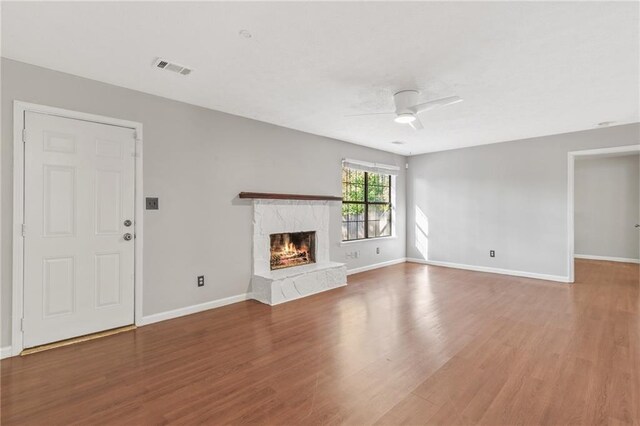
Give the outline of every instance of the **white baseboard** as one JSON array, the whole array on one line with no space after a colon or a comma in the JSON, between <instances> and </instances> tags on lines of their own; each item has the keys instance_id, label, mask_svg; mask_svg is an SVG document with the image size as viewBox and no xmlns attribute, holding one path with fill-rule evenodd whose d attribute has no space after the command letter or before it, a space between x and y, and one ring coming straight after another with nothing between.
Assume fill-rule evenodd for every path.
<instances>
[{"instance_id":1,"label":"white baseboard","mask_svg":"<svg viewBox=\"0 0 640 426\"><path fill-rule=\"evenodd\" d=\"M529 272L520 271L482 266L462 264L448 262L427 260L414 258L407 258L407 262L417 263L443 267L483 272L522 277L553 281L567 283L569 282L569 278L565 276L561 276Z\"/></svg>"},{"instance_id":2,"label":"white baseboard","mask_svg":"<svg viewBox=\"0 0 640 426\"><path fill-rule=\"evenodd\" d=\"M251 297L248 293L238 295L190 306L146 316L143 316L139 326L147 325L158 322L196 313L247 300Z\"/></svg>"},{"instance_id":3,"label":"white baseboard","mask_svg":"<svg viewBox=\"0 0 640 426\"><path fill-rule=\"evenodd\" d=\"M640 264L640 259L630 258L613 257L607 256L586 255L580 254L575 254L573 258L579 259L596 260L609 261L627 263L631 263Z\"/></svg>"},{"instance_id":4,"label":"white baseboard","mask_svg":"<svg viewBox=\"0 0 640 426\"><path fill-rule=\"evenodd\" d=\"M11 346L8 346L0 348L0 359L2 359L7 358L12 356L12 348Z\"/></svg>"},{"instance_id":5,"label":"white baseboard","mask_svg":"<svg viewBox=\"0 0 640 426\"><path fill-rule=\"evenodd\" d=\"M406 262L408 260L405 258L401 258L388 261L378 263L366 266L347 270L347 275L350 275L371 270Z\"/></svg>"}]
</instances>

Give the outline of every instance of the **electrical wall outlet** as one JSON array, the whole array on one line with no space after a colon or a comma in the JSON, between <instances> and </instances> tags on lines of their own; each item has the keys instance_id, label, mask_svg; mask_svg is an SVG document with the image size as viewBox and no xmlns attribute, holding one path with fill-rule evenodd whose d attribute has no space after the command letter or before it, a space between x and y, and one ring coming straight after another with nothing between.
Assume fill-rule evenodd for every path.
<instances>
[{"instance_id":1,"label":"electrical wall outlet","mask_svg":"<svg viewBox=\"0 0 640 426\"><path fill-rule=\"evenodd\" d=\"M376 247L376 254L380 254L380 248L378 247Z\"/></svg>"},{"instance_id":2,"label":"electrical wall outlet","mask_svg":"<svg viewBox=\"0 0 640 426\"><path fill-rule=\"evenodd\" d=\"M489 255L490 253L490 257L493 257L491 258L495 257L495 250L490 250Z\"/></svg>"},{"instance_id":3,"label":"electrical wall outlet","mask_svg":"<svg viewBox=\"0 0 640 426\"><path fill-rule=\"evenodd\" d=\"M351 251L353 252L349 252L345 253L345 258L348 259L355 259L359 258L360 254L360 251Z\"/></svg>"},{"instance_id":4,"label":"electrical wall outlet","mask_svg":"<svg viewBox=\"0 0 640 426\"><path fill-rule=\"evenodd\" d=\"M197 279L197 286L200 287L204 286L205 282L204 280L204 276L198 276Z\"/></svg>"},{"instance_id":5,"label":"electrical wall outlet","mask_svg":"<svg viewBox=\"0 0 640 426\"><path fill-rule=\"evenodd\" d=\"M159 202L157 197L147 197L146 200L146 210L158 210L159 208Z\"/></svg>"}]
</instances>

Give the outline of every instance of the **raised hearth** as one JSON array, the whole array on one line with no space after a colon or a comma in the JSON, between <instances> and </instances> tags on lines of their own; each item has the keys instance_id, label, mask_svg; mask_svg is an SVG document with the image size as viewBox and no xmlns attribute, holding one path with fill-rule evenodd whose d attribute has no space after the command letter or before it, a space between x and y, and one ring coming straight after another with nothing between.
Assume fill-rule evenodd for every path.
<instances>
[{"instance_id":1,"label":"raised hearth","mask_svg":"<svg viewBox=\"0 0 640 426\"><path fill-rule=\"evenodd\" d=\"M252 298L266 304L275 305L346 285L346 268L344 264L333 262L319 264L315 263L291 268L287 268L254 275L252 281Z\"/></svg>"}]
</instances>

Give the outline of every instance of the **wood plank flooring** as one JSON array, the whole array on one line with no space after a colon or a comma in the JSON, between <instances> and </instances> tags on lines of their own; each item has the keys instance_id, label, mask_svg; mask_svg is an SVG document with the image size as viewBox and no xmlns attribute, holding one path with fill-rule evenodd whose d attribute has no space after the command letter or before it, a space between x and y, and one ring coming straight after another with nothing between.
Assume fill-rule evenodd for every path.
<instances>
[{"instance_id":1,"label":"wood plank flooring","mask_svg":"<svg viewBox=\"0 0 640 426\"><path fill-rule=\"evenodd\" d=\"M638 265L580 260L576 266L576 283L571 285L413 264L402 264L351 276L347 287L272 308L250 301L143 327L131 332L23 357L4 359L1 366L1 421L2 425L113 424L119 425L264 423L275 424L487 424L491 425L534 424L640 424L640 302Z\"/></svg>"}]
</instances>

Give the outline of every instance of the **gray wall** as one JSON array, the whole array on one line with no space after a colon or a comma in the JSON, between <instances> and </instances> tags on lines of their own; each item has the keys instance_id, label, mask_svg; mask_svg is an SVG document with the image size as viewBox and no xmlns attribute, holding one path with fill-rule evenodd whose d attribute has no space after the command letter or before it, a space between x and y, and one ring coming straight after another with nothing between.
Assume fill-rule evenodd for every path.
<instances>
[{"instance_id":1,"label":"gray wall","mask_svg":"<svg viewBox=\"0 0 640 426\"><path fill-rule=\"evenodd\" d=\"M12 100L18 100L141 122L144 126L144 194L160 197L160 210L145 212L144 297L144 316L248 292L251 268L252 205L250 201L238 200L239 191L253 191L339 195L341 191L341 159L345 157L401 166L401 173L397 180L397 238L340 245L340 203L333 203L331 220L332 260L346 262L349 269L405 257L405 157L202 108L9 60L2 59L2 164L2 287L2 346L10 345L11 291L11 252L13 127ZM196 286L196 275L205 275L208 283L202 289ZM360 258L346 260L346 251L360 251ZM380 246L381 254L376 255L375 248Z\"/></svg>"},{"instance_id":2,"label":"gray wall","mask_svg":"<svg viewBox=\"0 0 640 426\"><path fill-rule=\"evenodd\" d=\"M407 178L407 257L513 270L566 277L568 273L567 184L567 152L595 148L638 144L640 140L640 124L632 124L594 130L571 133L434 153L410 157ZM496 258L489 258L490 249L496 250ZM424 233L428 241L428 248L423 248ZM423 217L416 226L416 214ZM424 254L415 246L420 246Z\"/></svg>"},{"instance_id":3,"label":"gray wall","mask_svg":"<svg viewBox=\"0 0 640 426\"><path fill-rule=\"evenodd\" d=\"M630 259L640 259L640 232L633 226L640 222L640 156L632 155L595 158L575 159L575 253L583 255L615 257Z\"/></svg>"}]
</instances>

